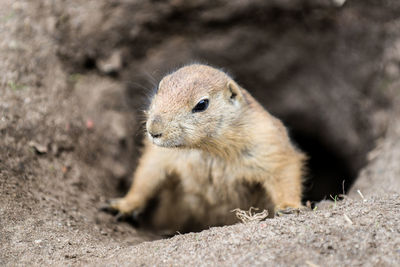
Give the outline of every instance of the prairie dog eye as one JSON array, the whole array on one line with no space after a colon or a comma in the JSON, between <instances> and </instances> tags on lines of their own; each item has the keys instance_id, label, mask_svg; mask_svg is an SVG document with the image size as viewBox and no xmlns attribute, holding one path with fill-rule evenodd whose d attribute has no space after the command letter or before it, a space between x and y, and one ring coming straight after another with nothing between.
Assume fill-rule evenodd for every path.
<instances>
[{"instance_id":1,"label":"prairie dog eye","mask_svg":"<svg viewBox=\"0 0 400 267\"><path fill-rule=\"evenodd\" d=\"M204 111L208 108L209 102L209 100L207 99L204 99L200 100L192 110L192 113L200 112Z\"/></svg>"}]
</instances>

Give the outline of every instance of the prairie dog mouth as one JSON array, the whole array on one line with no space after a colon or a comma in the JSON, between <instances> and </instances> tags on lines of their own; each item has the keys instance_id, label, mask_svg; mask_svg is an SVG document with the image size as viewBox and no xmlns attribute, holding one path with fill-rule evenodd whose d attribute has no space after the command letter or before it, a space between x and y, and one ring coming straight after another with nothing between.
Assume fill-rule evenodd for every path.
<instances>
[{"instance_id":1,"label":"prairie dog mouth","mask_svg":"<svg viewBox=\"0 0 400 267\"><path fill-rule=\"evenodd\" d=\"M149 133L148 135L149 139L153 142L152 143L158 146L168 148L180 148L184 147L184 146L183 142L175 140L166 140L163 138L153 138Z\"/></svg>"}]
</instances>

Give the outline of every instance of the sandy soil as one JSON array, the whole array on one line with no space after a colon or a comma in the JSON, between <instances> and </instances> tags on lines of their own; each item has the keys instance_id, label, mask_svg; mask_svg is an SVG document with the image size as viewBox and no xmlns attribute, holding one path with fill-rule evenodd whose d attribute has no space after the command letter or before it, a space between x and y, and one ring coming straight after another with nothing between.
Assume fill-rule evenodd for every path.
<instances>
[{"instance_id":1,"label":"sandy soil","mask_svg":"<svg viewBox=\"0 0 400 267\"><path fill-rule=\"evenodd\" d=\"M303 212L298 215L289 215L283 218L276 218L258 223L239 224L234 226L214 228L200 233L175 236L171 239L144 243L136 246L118 250L101 263L107 264L116 264L151 265L160 266L181 265L256 266L284 265L307 266L333 266L337 265L352 266L397 266L400 261L400 237L399 216L400 200L398 194L385 197L369 197L363 200L347 199L336 204L330 203L322 210Z\"/></svg>"},{"instance_id":2,"label":"sandy soil","mask_svg":"<svg viewBox=\"0 0 400 267\"><path fill-rule=\"evenodd\" d=\"M73 0L68 6L59 1L19 1L5 0L0 2L0 164L0 265L169 265L278 265L319 266L349 265L354 266L400 266L400 131L398 91L400 54L396 44L387 46L382 56L390 79L361 94L367 101L362 103L373 115L371 133L356 134L359 126L362 131L368 124L343 124L351 141L345 145L350 148L345 154L350 158L355 157L356 165L365 164L354 187L343 201L325 201L318 204L316 209L257 222L209 229L199 233L180 234L168 239L135 228L127 222L117 222L113 216L99 211L99 207L108 199L122 195L126 190L139 153L141 123L137 110L144 101L143 91L131 91L125 84L126 74L116 74L109 70L123 68L125 63L105 57L104 62L92 62L90 49L97 46L100 51L104 32L124 31L124 26L113 21L115 28L102 28L97 38L82 38L82 46L78 51L75 47L82 36L92 31L101 16L87 16L85 10L105 10L99 1L86 1L85 4ZM129 65L130 74L138 66L150 68L162 62L163 53L169 53L181 44L178 38L161 45L162 49L147 51L145 63L137 63L137 54L129 58L138 65ZM368 146L355 150L363 141L379 139L376 148L369 152L368 163L355 156L376 145L372 141ZM385 107L384 112L368 99L370 93ZM386 100L381 102L380 88L393 102L390 110ZM395 24L385 21L390 31L396 31ZM361 77L370 75L370 68L364 68ZM207 13L205 17L215 19L215 13ZM118 40L118 35L111 34L112 40ZM362 191L364 199L357 192L357 188ZM66 58L74 50L74 57ZM137 21L145 18L136 15ZM155 20L149 15L149 21ZM104 46L111 45L105 41Z\"/></svg>"}]
</instances>

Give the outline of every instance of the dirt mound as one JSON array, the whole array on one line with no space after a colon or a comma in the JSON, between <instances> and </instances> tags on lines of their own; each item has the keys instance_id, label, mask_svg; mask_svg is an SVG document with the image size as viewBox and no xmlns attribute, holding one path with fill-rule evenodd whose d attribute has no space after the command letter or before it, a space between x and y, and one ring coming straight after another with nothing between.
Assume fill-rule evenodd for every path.
<instances>
[{"instance_id":1,"label":"dirt mound","mask_svg":"<svg viewBox=\"0 0 400 267\"><path fill-rule=\"evenodd\" d=\"M399 195L393 195L382 198L376 197L363 200L346 200L336 204L330 203L326 210L311 211L282 218L277 218L258 223L239 224L234 226L213 228L197 234L178 235L171 239L143 243L139 245L119 250L114 254L101 262L106 265L112 264L119 265L130 264L135 266L144 265L159 266L182 265L253 266L279 265L322 266L347 265L396 266L400 261L399 238L398 213L400 205Z\"/></svg>"},{"instance_id":2,"label":"dirt mound","mask_svg":"<svg viewBox=\"0 0 400 267\"><path fill-rule=\"evenodd\" d=\"M146 264L169 265L226 263L255 264L268 263L322 265L340 263L348 264L395 265L399 262L400 231L398 226L400 182L400 115L399 102L400 52L399 23L400 5L395 1L352 1L341 6L338 1L251 1L245 4L240 1L111 1L63 1L59 0L21 1L3 0L0 4L0 69L2 76L0 83L0 265L27 264ZM342 193L344 180L346 193L358 177L345 202L321 204L317 210L251 224L217 228L164 240L132 246L143 242L160 238L98 211L106 199L125 194L141 148L142 122L141 112L158 79L173 68L194 61L206 62L225 68L269 110L287 124L296 143L310 155L310 172L306 188L305 200L319 201ZM365 195L366 201L361 200L358 189Z\"/></svg>"}]
</instances>

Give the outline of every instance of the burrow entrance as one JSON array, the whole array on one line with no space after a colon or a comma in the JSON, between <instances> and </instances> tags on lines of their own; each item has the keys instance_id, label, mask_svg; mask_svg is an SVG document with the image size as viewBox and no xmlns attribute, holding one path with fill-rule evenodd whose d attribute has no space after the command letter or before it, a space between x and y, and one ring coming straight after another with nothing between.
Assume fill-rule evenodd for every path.
<instances>
[{"instance_id":1,"label":"burrow entrance","mask_svg":"<svg viewBox=\"0 0 400 267\"><path fill-rule=\"evenodd\" d=\"M306 153L309 158L307 164L305 182L304 180L303 202L308 201L316 202L325 199L329 199L337 195L346 193L354 182L358 173L358 169L349 162L334 148L325 143L320 137L305 134L300 131L293 130L291 134L292 139L302 151ZM359 155L363 159L366 155Z\"/></svg>"},{"instance_id":2,"label":"burrow entrance","mask_svg":"<svg viewBox=\"0 0 400 267\"><path fill-rule=\"evenodd\" d=\"M375 140L384 133L384 127L376 120L376 116L389 105L377 83L380 70L376 67L382 58L383 45L381 32L378 27L373 29L361 23L354 23L348 13L353 9L320 8L310 9L305 6L299 9L273 8L267 5L258 8L236 9L232 14L219 20L210 15L202 16L202 10L194 6L171 7L170 12L160 13L165 7L155 3L154 14L148 17L134 16L136 5L128 3L109 6L106 13L100 15L102 28L95 27L81 36L79 31L75 34L67 20L60 27L62 39L60 54L70 72L88 72L104 79L111 79L122 92L112 105L107 105L121 117L130 112L138 114L146 97L162 76L177 67L195 61L201 62L224 68L232 74L237 82L253 94L260 103L287 126L294 143L309 156L307 178L304 184L304 200L316 201L347 192L356 178L359 171L366 163L366 155L374 146ZM126 182L130 180L135 160L139 156L138 151L115 141L113 162L123 162L126 172L114 171L125 175ZM137 129L127 132L136 142L127 142L137 149L142 138ZM206 6L203 11L214 10L217 6ZM252 15L255 9L260 9L256 16ZM116 191L124 194L128 188ZM360 16L358 9L354 7L354 12ZM110 153L108 148L104 153L105 157ZM123 105L126 113L120 113ZM138 125L140 116L136 116Z\"/></svg>"},{"instance_id":3,"label":"burrow entrance","mask_svg":"<svg viewBox=\"0 0 400 267\"><path fill-rule=\"evenodd\" d=\"M346 194L356 179L360 170L367 163L367 154L375 145L375 140L384 132L377 130L371 119L371 115L386 107L387 103L381 99L369 110L357 110L364 105L363 101L373 102L374 98L365 100L354 98L344 102L333 100L329 94L325 95L323 89L318 93L320 101L306 97L302 98L302 108L298 111L292 110L297 102L286 101L282 102L276 99L290 99L291 94L304 94L295 88L288 90L276 90L275 92L251 90L251 86L246 86L246 78L242 86L249 90L255 97L268 111L281 120L287 128L291 139L296 146L308 156L303 190L303 202L310 201L314 203L326 199L330 199L340 194ZM137 77L126 83L120 76L108 75L110 79L117 81L123 89L121 93L126 109L137 117L143 119L142 110L146 109L149 101L148 94L163 74L158 74L149 81L147 75ZM121 197L126 193L130 185L135 163L140 156L140 149L142 145L143 133L142 125L138 125L131 134L135 149L125 147L125 143L119 142L117 150L122 151L129 156L123 159L123 163L130 172L125 174L124 178L115 183L115 189ZM316 112L324 102L333 102L333 104L326 107L323 113L316 114ZM355 105L357 111L353 113L348 113L349 107ZM94 71L92 66L86 71ZM338 119L328 120L332 117L337 117ZM115 161L121 161L119 156ZM255 78L248 74L250 78Z\"/></svg>"}]
</instances>

